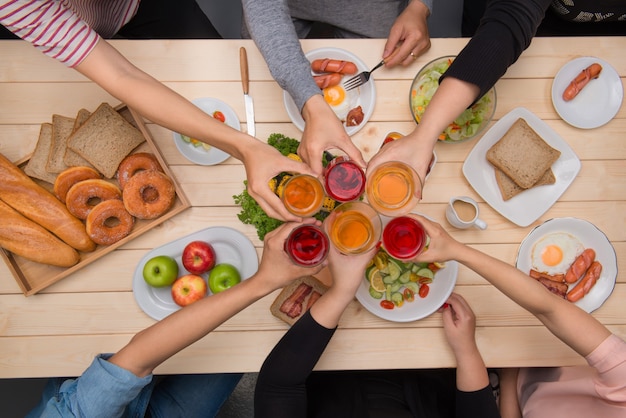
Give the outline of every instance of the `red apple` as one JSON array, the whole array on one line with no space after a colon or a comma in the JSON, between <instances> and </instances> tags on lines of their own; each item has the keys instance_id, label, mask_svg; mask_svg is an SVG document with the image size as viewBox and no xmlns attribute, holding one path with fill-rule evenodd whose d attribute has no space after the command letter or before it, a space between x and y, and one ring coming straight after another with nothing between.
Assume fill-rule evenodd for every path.
<instances>
[{"instance_id":1,"label":"red apple","mask_svg":"<svg viewBox=\"0 0 626 418\"><path fill-rule=\"evenodd\" d=\"M182 255L182 261L183 265L188 272L194 274L202 274L212 269L215 265L216 258L214 249L209 243L202 241L191 241L184 249Z\"/></svg>"},{"instance_id":2,"label":"red apple","mask_svg":"<svg viewBox=\"0 0 626 418\"><path fill-rule=\"evenodd\" d=\"M188 274L180 277L174 281L171 290L172 298L176 304L183 307L195 302L205 297L207 293L207 283L203 277L193 274Z\"/></svg>"}]
</instances>

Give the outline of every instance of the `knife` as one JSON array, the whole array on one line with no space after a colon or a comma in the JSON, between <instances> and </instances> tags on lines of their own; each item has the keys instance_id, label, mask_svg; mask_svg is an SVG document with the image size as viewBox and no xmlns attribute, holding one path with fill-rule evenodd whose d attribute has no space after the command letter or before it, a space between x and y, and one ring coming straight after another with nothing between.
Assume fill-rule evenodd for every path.
<instances>
[{"instance_id":1,"label":"knife","mask_svg":"<svg viewBox=\"0 0 626 418\"><path fill-rule=\"evenodd\" d=\"M240 66L243 90L244 96L244 100L246 115L247 130L248 134L254 137L255 133L254 110L253 101L250 95L248 94L249 90L249 75L248 68L247 53L245 47L240 47Z\"/></svg>"}]
</instances>

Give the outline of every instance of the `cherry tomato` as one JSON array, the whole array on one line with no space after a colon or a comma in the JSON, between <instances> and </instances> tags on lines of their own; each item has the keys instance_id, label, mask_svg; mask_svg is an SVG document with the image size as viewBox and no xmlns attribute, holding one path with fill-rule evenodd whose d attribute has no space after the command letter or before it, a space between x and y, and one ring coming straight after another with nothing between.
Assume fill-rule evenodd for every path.
<instances>
[{"instance_id":1,"label":"cherry tomato","mask_svg":"<svg viewBox=\"0 0 626 418\"><path fill-rule=\"evenodd\" d=\"M425 298L428 294L430 289L428 285L429 284L422 284L419 289L419 295L421 298Z\"/></svg>"},{"instance_id":2,"label":"cherry tomato","mask_svg":"<svg viewBox=\"0 0 626 418\"><path fill-rule=\"evenodd\" d=\"M212 115L213 117L223 123L225 122L225 118L224 114L220 111L214 111Z\"/></svg>"},{"instance_id":3,"label":"cherry tomato","mask_svg":"<svg viewBox=\"0 0 626 418\"><path fill-rule=\"evenodd\" d=\"M429 269L434 272L436 272L440 269L437 265L433 263L429 263L427 267Z\"/></svg>"},{"instance_id":4,"label":"cherry tomato","mask_svg":"<svg viewBox=\"0 0 626 418\"><path fill-rule=\"evenodd\" d=\"M405 288L403 294L404 299L408 302L410 302L414 301L415 297L415 293L411 289L407 288Z\"/></svg>"},{"instance_id":5,"label":"cherry tomato","mask_svg":"<svg viewBox=\"0 0 626 418\"><path fill-rule=\"evenodd\" d=\"M394 309L394 305L395 306L393 302L387 300L383 300L380 302L380 306L385 309L391 310Z\"/></svg>"}]
</instances>

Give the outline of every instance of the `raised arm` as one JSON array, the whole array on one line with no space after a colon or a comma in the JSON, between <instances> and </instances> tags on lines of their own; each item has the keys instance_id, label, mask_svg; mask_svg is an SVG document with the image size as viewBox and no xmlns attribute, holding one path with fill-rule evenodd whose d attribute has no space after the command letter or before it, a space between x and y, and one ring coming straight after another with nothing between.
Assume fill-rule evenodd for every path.
<instances>
[{"instance_id":1,"label":"raised arm","mask_svg":"<svg viewBox=\"0 0 626 418\"><path fill-rule=\"evenodd\" d=\"M612 333L592 316L572 303L553 294L538 282L514 267L504 262L456 241L439 225L419 215L415 215L424 225L427 233L431 238L431 243L428 250L416 258L421 261L442 261L455 259L482 276L507 296L534 315L556 336L582 356L586 356L602 343Z\"/></svg>"},{"instance_id":2,"label":"raised arm","mask_svg":"<svg viewBox=\"0 0 626 418\"><path fill-rule=\"evenodd\" d=\"M212 295L179 310L136 335L125 347L111 357L109 361L141 377L151 374L154 368L179 351L203 337L227 320L262 297L283 286L298 277L316 273L322 267L306 268L295 266L284 251L284 243L288 235L297 224L287 223L266 235L263 256L258 272L248 279L225 291Z\"/></svg>"}]
</instances>

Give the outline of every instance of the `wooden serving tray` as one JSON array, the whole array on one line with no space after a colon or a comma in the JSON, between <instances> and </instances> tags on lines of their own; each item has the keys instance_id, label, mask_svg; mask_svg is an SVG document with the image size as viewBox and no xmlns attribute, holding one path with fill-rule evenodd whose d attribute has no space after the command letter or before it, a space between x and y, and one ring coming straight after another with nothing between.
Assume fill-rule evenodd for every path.
<instances>
[{"instance_id":1,"label":"wooden serving tray","mask_svg":"<svg viewBox=\"0 0 626 418\"><path fill-rule=\"evenodd\" d=\"M65 268L38 263L31 261L0 248L0 255L5 261L25 296L31 296L81 269L87 265L111 252L117 248L178 214L191 206L181 187L166 163L160 151L146 127L143 119L137 112L123 104L116 107L117 111L142 132L146 140L133 153L139 151L152 152L158 160L165 173L171 178L175 186L176 198L174 203L167 213L158 218L151 220L144 220L136 219L132 231L127 237L109 246L98 245L95 251L88 253L80 252L80 261L72 267ZM22 166L28 159L17 164Z\"/></svg>"}]
</instances>

